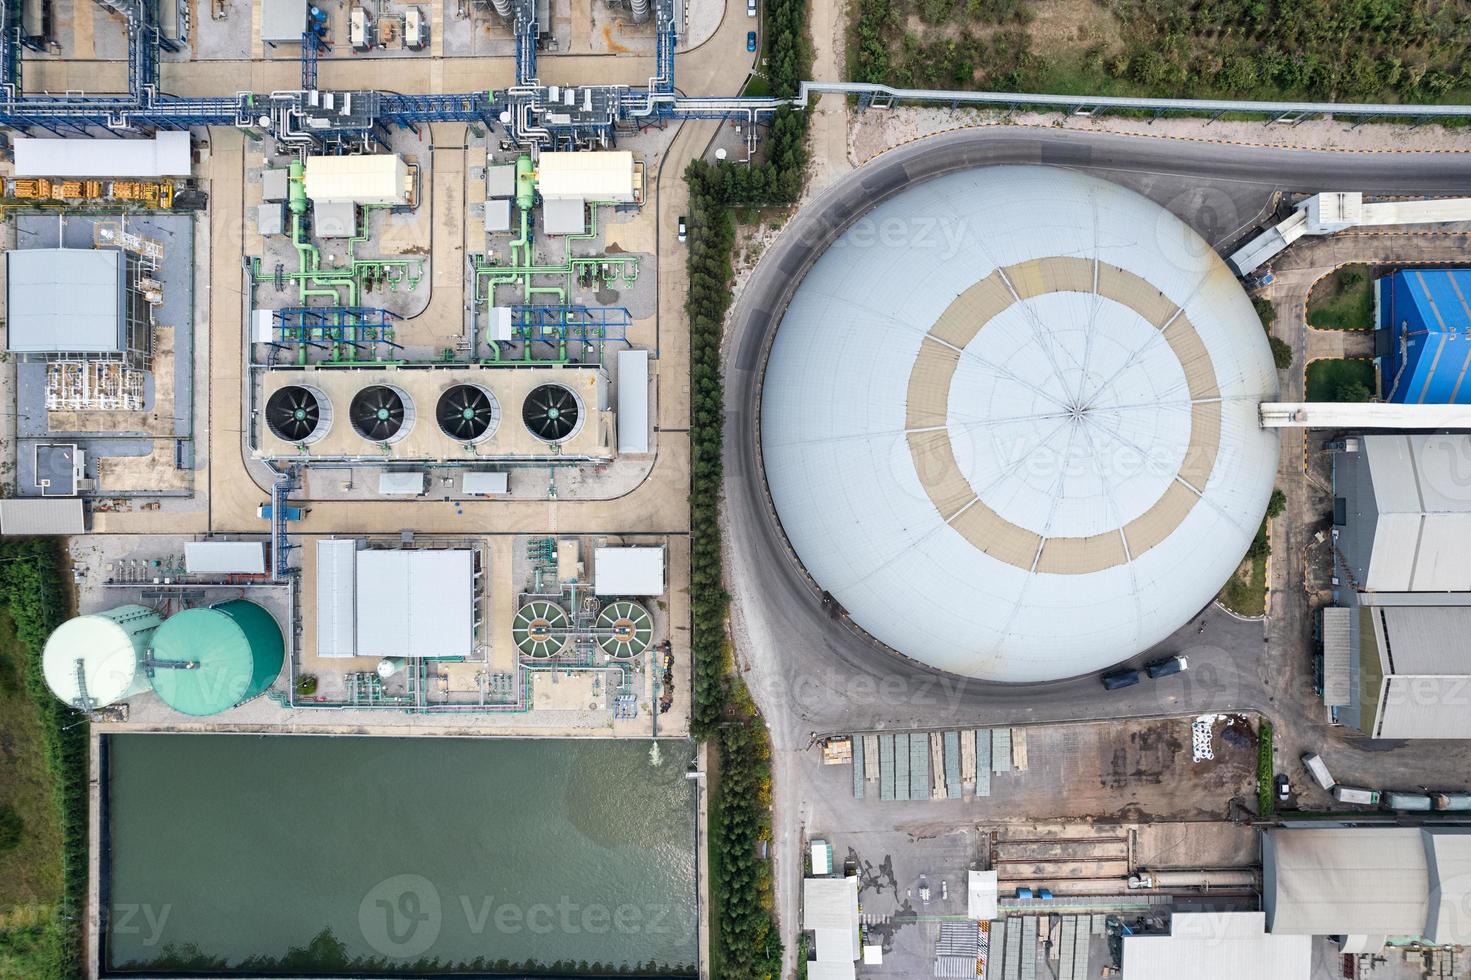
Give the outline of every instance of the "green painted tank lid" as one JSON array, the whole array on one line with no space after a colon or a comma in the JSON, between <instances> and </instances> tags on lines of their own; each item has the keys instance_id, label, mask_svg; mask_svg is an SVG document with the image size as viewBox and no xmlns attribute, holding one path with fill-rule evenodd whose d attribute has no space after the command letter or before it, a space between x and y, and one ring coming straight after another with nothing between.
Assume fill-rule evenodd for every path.
<instances>
[{"instance_id":1,"label":"green painted tank lid","mask_svg":"<svg viewBox=\"0 0 1471 980\"><path fill-rule=\"evenodd\" d=\"M281 631L274 618L258 604L243 600L235 600L215 606L181 611L163 623L154 634L150 655L154 661L193 662L199 665L191 669L151 666L153 688L172 709L197 717L219 713L263 693L279 674L284 658L284 643Z\"/></svg>"}]
</instances>

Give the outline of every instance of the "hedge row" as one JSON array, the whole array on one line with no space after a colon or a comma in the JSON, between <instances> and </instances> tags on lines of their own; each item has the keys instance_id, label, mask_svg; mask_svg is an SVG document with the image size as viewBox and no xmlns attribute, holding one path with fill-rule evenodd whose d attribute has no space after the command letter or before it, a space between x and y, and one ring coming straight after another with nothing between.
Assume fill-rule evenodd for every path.
<instances>
[{"instance_id":1,"label":"hedge row","mask_svg":"<svg viewBox=\"0 0 1471 980\"><path fill-rule=\"evenodd\" d=\"M62 570L65 560L59 538L26 538L0 540L0 603L8 604L19 642L27 654L24 675L27 696L35 706L43 733L45 758L51 772L61 821L63 888L58 924L44 934L60 947L44 955L48 974L61 978L82 977L82 912L86 907L88 876L88 727L86 720L56 699L46 686L40 657L47 637L67 617L68 601Z\"/></svg>"}]
</instances>

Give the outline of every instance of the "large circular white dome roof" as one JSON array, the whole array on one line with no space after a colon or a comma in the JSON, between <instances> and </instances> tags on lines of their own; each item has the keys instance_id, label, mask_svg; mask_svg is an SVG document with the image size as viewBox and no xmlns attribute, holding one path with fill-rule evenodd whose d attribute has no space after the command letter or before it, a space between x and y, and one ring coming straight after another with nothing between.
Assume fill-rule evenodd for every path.
<instances>
[{"instance_id":1,"label":"large circular white dome roof","mask_svg":"<svg viewBox=\"0 0 1471 980\"><path fill-rule=\"evenodd\" d=\"M1266 337L1252 305L1225 265L1201 238L1165 209L1124 188L1075 172L1043 167L990 167L911 185L856 221L808 272L785 313L766 368L761 403L761 442L767 482L785 533L810 574L870 635L915 660L961 675L1015 683L1068 677L1120 662L1165 638L1209 602L1239 563L1261 521L1278 466L1278 437L1258 425L1258 404L1276 397L1277 379Z\"/></svg>"}]
</instances>

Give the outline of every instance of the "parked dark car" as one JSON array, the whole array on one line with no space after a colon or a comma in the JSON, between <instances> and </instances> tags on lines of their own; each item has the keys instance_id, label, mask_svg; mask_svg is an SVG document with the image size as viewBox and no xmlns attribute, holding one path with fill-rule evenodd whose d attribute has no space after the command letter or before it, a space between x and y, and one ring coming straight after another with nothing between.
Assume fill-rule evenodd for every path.
<instances>
[{"instance_id":1,"label":"parked dark car","mask_svg":"<svg viewBox=\"0 0 1471 980\"><path fill-rule=\"evenodd\" d=\"M1102 675L1101 682L1106 690L1116 690L1136 685L1140 680L1140 675L1138 670L1130 668L1115 671Z\"/></svg>"},{"instance_id":2,"label":"parked dark car","mask_svg":"<svg viewBox=\"0 0 1471 980\"><path fill-rule=\"evenodd\" d=\"M1144 670L1151 679L1156 679L1172 675L1188 669L1188 662L1186 657L1176 655L1146 664Z\"/></svg>"}]
</instances>

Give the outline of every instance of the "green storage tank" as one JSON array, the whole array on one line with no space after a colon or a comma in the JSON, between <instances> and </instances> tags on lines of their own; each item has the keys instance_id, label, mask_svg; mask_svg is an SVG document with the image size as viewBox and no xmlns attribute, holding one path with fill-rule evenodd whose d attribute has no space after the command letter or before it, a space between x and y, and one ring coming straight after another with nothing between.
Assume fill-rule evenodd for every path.
<instances>
[{"instance_id":1,"label":"green storage tank","mask_svg":"<svg viewBox=\"0 0 1471 980\"><path fill-rule=\"evenodd\" d=\"M280 672L284 658L283 633L273 616L258 604L244 600L233 600L213 606L182 611L165 621L153 635L150 669L154 690L170 707L184 714L206 717L231 708L266 692Z\"/></svg>"}]
</instances>

